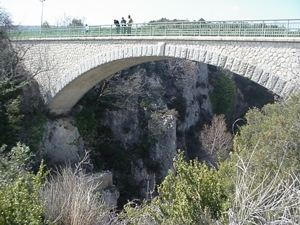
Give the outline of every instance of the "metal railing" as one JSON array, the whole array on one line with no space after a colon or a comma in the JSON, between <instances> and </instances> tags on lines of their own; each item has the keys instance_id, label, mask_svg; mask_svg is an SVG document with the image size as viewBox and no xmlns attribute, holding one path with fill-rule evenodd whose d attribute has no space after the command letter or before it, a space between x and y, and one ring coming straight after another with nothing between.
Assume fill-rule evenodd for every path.
<instances>
[{"instance_id":1,"label":"metal railing","mask_svg":"<svg viewBox=\"0 0 300 225\"><path fill-rule=\"evenodd\" d=\"M106 25L90 26L88 32L85 32L84 27L67 27L31 28L29 27L10 31L11 38L20 39L45 38L59 38L92 37L107 37L130 36L216 36L239 37L300 37L300 19L288 19L286 20L251 20L229 21L203 21L191 22L185 21L138 23L132 24L132 26L117 27L114 25Z\"/></svg>"}]
</instances>

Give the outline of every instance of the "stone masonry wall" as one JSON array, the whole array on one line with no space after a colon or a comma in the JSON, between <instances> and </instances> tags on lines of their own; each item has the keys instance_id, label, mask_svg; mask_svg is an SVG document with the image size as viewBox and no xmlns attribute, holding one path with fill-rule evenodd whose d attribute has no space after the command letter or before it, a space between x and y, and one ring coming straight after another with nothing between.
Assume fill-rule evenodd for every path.
<instances>
[{"instance_id":1,"label":"stone masonry wall","mask_svg":"<svg viewBox=\"0 0 300 225\"><path fill-rule=\"evenodd\" d=\"M67 105L66 109L70 108L92 87L102 80L118 71L143 62L171 58L180 58L193 60L222 67L256 82L267 88L274 93L284 97L300 90L300 40L295 38L230 38L212 37L208 38L198 37L153 37L149 38L133 37L128 37L124 39L105 39L101 38L66 40L62 39L56 40L34 40L20 42L28 50L25 56L25 64L28 70L37 74L36 78L40 85L40 89L44 96L45 102L49 104L50 109L59 109L63 107L59 104L51 103L65 101ZM81 90L76 97L77 89Z\"/></svg>"}]
</instances>

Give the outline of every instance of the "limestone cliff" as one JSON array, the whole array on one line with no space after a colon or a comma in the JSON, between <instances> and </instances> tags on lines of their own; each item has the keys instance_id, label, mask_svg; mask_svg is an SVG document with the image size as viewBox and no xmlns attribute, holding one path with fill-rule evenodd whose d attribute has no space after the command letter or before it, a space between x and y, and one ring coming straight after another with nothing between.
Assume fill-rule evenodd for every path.
<instances>
[{"instance_id":1,"label":"limestone cliff","mask_svg":"<svg viewBox=\"0 0 300 225\"><path fill-rule=\"evenodd\" d=\"M109 169L113 171L117 182L124 182L124 173L130 178L131 182L137 191L131 194L137 197L147 197L147 193L152 190L155 182L161 182L172 167L173 159L179 148L187 152L186 135L189 129L201 121L207 120L211 114L211 104L209 98L208 68L206 64L183 60L173 60L147 63L122 71L96 86L88 95L97 96L96 103L97 120L99 121L99 128L98 132L100 139L97 146L93 150L94 165L99 169ZM201 150L200 145L191 151L191 158L200 155ZM84 98L79 104L85 104ZM197 139L198 132L193 135Z\"/></svg>"},{"instance_id":2,"label":"limestone cliff","mask_svg":"<svg viewBox=\"0 0 300 225\"><path fill-rule=\"evenodd\" d=\"M77 161L84 152L84 147L83 142L80 136L77 128L72 125L72 120L69 118L61 118L53 121L48 120L46 124L46 131L44 137L43 143L40 149L43 153L44 157L49 160L52 164L60 163L62 162L73 163Z\"/></svg>"}]
</instances>

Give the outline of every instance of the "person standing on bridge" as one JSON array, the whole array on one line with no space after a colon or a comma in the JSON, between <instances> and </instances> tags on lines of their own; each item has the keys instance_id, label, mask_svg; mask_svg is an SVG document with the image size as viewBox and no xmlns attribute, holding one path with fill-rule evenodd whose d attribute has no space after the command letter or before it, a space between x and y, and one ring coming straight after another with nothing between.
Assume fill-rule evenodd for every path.
<instances>
[{"instance_id":1,"label":"person standing on bridge","mask_svg":"<svg viewBox=\"0 0 300 225\"><path fill-rule=\"evenodd\" d=\"M85 33L88 33L89 31L89 27L87 23L85 26Z\"/></svg>"},{"instance_id":2,"label":"person standing on bridge","mask_svg":"<svg viewBox=\"0 0 300 225\"><path fill-rule=\"evenodd\" d=\"M123 16L121 22L122 29L122 33L125 34L126 30L126 21Z\"/></svg>"},{"instance_id":3,"label":"person standing on bridge","mask_svg":"<svg viewBox=\"0 0 300 225\"><path fill-rule=\"evenodd\" d=\"M115 19L114 22L114 23L116 26L116 33L119 34L120 32L120 25L119 21Z\"/></svg>"},{"instance_id":4,"label":"person standing on bridge","mask_svg":"<svg viewBox=\"0 0 300 225\"><path fill-rule=\"evenodd\" d=\"M127 33L130 34L131 34L131 27L133 23L133 21L130 15L128 15L128 21L127 26L128 24Z\"/></svg>"}]
</instances>

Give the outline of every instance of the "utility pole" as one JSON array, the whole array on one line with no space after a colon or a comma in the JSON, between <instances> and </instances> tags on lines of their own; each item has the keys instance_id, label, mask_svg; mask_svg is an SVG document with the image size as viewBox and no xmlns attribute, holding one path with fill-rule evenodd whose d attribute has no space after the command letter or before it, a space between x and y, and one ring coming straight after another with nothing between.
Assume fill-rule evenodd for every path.
<instances>
[{"instance_id":1,"label":"utility pole","mask_svg":"<svg viewBox=\"0 0 300 225\"><path fill-rule=\"evenodd\" d=\"M40 2L42 2L41 16L41 21L40 30L40 34L42 31L43 17L43 7L45 0L40 0Z\"/></svg>"}]
</instances>

